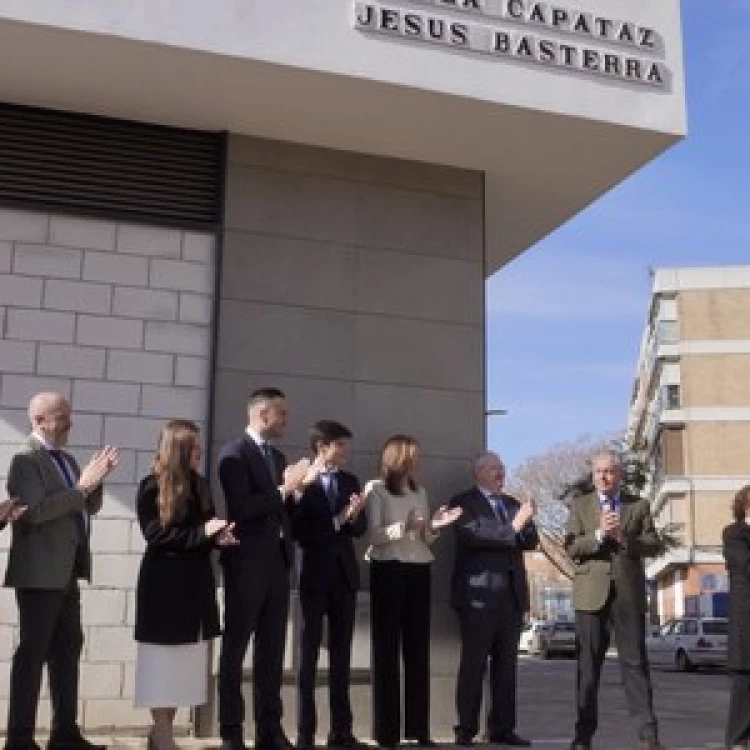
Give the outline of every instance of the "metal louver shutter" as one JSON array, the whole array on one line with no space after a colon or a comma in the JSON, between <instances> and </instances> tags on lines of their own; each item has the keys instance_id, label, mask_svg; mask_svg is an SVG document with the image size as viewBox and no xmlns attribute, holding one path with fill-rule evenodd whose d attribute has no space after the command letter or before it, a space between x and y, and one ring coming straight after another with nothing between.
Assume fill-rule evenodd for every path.
<instances>
[{"instance_id":1,"label":"metal louver shutter","mask_svg":"<svg viewBox=\"0 0 750 750\"><path fill-rule=\"evenodd\" d=\"M0 204L194 228L211 229L219 224L221 214L223 135L16 105L0 104Z\"/></svg>"}]
</instances>

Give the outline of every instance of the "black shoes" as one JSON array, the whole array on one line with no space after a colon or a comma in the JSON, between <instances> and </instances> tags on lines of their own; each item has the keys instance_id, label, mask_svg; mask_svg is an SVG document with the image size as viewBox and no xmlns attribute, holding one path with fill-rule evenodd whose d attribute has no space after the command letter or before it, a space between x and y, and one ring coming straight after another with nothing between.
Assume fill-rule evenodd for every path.
<instances>
[{"instance_id":1,"label":"black shoes","mask_svg":"<svg viewBox=\"0 0 750 750\"><path fill-rule=\"evenodd\" d=\"M47 745L47 750L106 750L106 745L93 743L84 738L80 733L68 735L51 735Z\"/></svg>"},{"instance_id":2,"label":"black shoes","mask_svg":"<svg viewBox=\"0 0 750 750\"><path fill-rule=\"evenodd\" d=\"M12 741L8 739L4 747L4 750L41 750L40 746L33 740L21 741Z\"/></svg>"},{"instance_id":3,"label":"black shoes","mask_svg":"<svg viewBox=\"0 0 750 750\"><path fill-rule=\"evenodd\" d=\"M312 750L315 746L314 737L310 735L302 734L298 734L297 739L295 745L298 750Z\"/></svg>"},{"instance_id":4,"label":"black shoes","mask_svg":"<svg viewBox=\"0 0 750 750\"><path fill-rule=\"evenodd\" d=\"M220 750L247 750L247 749L242 738L224 738L221 742Z\"/></svg>"},{"instance_id":5,"label":"black shoes","mask_svg":"<svg viewBox=\"0 0 750 750\"><path fill-rule=\"evenodd\" d=\"M574 739L571 743L570 750L591 750L591 745L590 741L587 741L579 739Z\"/></svg>"},{"instance_id":6,"label":"black shoes","mask_svg":"<svg viewBox=\"0 0 750 750\"><path fill-rule=\"evenodd\" d=\"M519 736L514 732L508 732L510 733L496 734L490 734L488 739L491 744L496 744L513 747L532 747L532 742Z\"/></svg>"},{"instance_id":7,"label":"black shoes","mask_svg":"<svg viewBox=\"0 0 750 750\"><path fill-rule=\"evenodd\" d=\"M455 735L455 744L459 746L466 747L472 747L474 744L474 740L472 736L468 733L458 731Z\"/></svg>"},{"instance_id":8,"label":"black shoes","mask_svg":"<svg viewBox=\"0 0 750 750\"><path fill-rule=\"evenodd\" d=\"M255 750L294 750L294 746L292 744L283 732L279 730L278 734L270 735L256 738L255 746Z\"/></svg>"},{"instance_id":9,"label":"black shoes","mask_svg":"<svg viewBox=\"0 0 750 750\"><path fill-rule=\"evenodd\" d=\"M329 734L327 741L327 748L343 748L349 750L363 750L369 746L361 742L351 734L345 735Z\"/></svg>"}]
</instances>

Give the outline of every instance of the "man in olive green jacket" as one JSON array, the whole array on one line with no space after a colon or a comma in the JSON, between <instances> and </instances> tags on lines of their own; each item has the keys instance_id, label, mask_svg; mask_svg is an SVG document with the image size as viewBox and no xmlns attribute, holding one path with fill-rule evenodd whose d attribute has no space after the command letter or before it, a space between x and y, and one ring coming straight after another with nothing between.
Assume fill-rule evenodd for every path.
<instances>
[{"instance_id":1,"label":"man in olive green jacket","mask_svg":"<svg viewBox=\"0 0 750 750\"><path fill-rule=\"evenodd\" d=\"M645 646L646 613L647 609L644 558L655 555L658 547L658 538L647 501L621 492L622 466L619 456L611 451L603 451L593 457L592 472L595 491L572 500L566 531L565 548L575 563L573 587L573 605L575 610L577 643L577 723L571 750L589 750L598 722L598 689L602 665L614 630L625 690L631 712L639 723L638 750L661 750L653 708L651 683Z\"/></svg>"},{"instance_id":2,"label":"man in olive green jacket","mask_svg":"<svg viewBox=\"0 0 750 750\"><path fill-rule=\"evenodd\" d=\"M47 663L52 709L52 728L48 750L100 750L83 738L77 725L78 665L83 642L78 578L90 579L91 559L89 548L90 516L100 510L102 503L102 481L118 464L118 451L109 446L96 453L82 471L72 455L64 450L72 423L69 404L61 394L41 392L32 398L28 409L32 432L26 443L12 459L8 473L7 490L26 509L13 524L5 585L15 589L19 613L19 642L12 661L6 750L37 750L34 734L43 665Z\"/></svg>"}]
</instances>

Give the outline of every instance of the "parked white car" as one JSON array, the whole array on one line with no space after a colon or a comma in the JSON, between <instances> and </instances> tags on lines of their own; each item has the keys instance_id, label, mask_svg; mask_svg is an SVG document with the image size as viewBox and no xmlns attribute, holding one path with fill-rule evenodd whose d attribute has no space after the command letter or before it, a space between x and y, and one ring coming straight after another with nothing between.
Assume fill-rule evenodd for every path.
<instances>
[{"instance_id":1,"label":"parked white car","mask_svg":"<svg viewBox=\"0 0 750 750\"><path fill-rule=\"evenodd\" d=\"M646 643L649 660L652 665L673 666L682 671L690 671L701 666L725 666L727 661L728 620L724 618L683 617L669 621L658 630L647 637Z\"/></svg>"},{"instance_id":2,"label":"parked white car","mask_svg":"<svg viewBox=\"0 0 750 750\"><path fill-rule=\"evenodd\" d=\"M531 620L524 625L519 642L519 651L531 654L539 653L541 645L541 635L548 630L552 623L542 620Z\"/></svg>"},{"instance_id":3,"label":"parked white car","mask_svg":"<svg viewBox=\"0 0 750 750\"><path fill-rule=\"evenodd\" d=\"M575 622L566 620L557 620L551 623L540 639L540 647L538 653L541 658L549 658L555 655L564 655L571 656L575 655L576 649L576 639Z\"/></svg>"}]
</instances>

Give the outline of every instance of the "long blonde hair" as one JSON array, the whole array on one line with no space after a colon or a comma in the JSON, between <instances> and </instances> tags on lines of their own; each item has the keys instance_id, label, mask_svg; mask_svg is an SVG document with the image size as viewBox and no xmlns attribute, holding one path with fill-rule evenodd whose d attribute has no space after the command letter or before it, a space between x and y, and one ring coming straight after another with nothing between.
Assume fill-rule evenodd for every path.
<instances>
[{"instance_id":1,"label":"long blonde hair","mask_svg":"<svg viewBox=\"0 0 750 750\"><path fill-rule=\"evenodd\" d=\"M380 467L380 474L389 492L394 495L403 495L407 489L416 491L418 486L413 476L418 452L418 442L413 438L407 435L397 434L387 440L382 449Z\"/></svg>"},{"instance_id":2,"label":"long blonde hair","mask_svg":"<svg viewBox=\"0 0 750 750\"><path fill-rule=\"evenodd\" d=\"M159 516L162 526L180 520L185 516L188 498L191 488L191 453L198 437L199 430L196 424L188 420L178 419L167 422L162 428L157 451L153 464L153 470L158 482L158 502Z\"/></svg>"}]
</instances>

